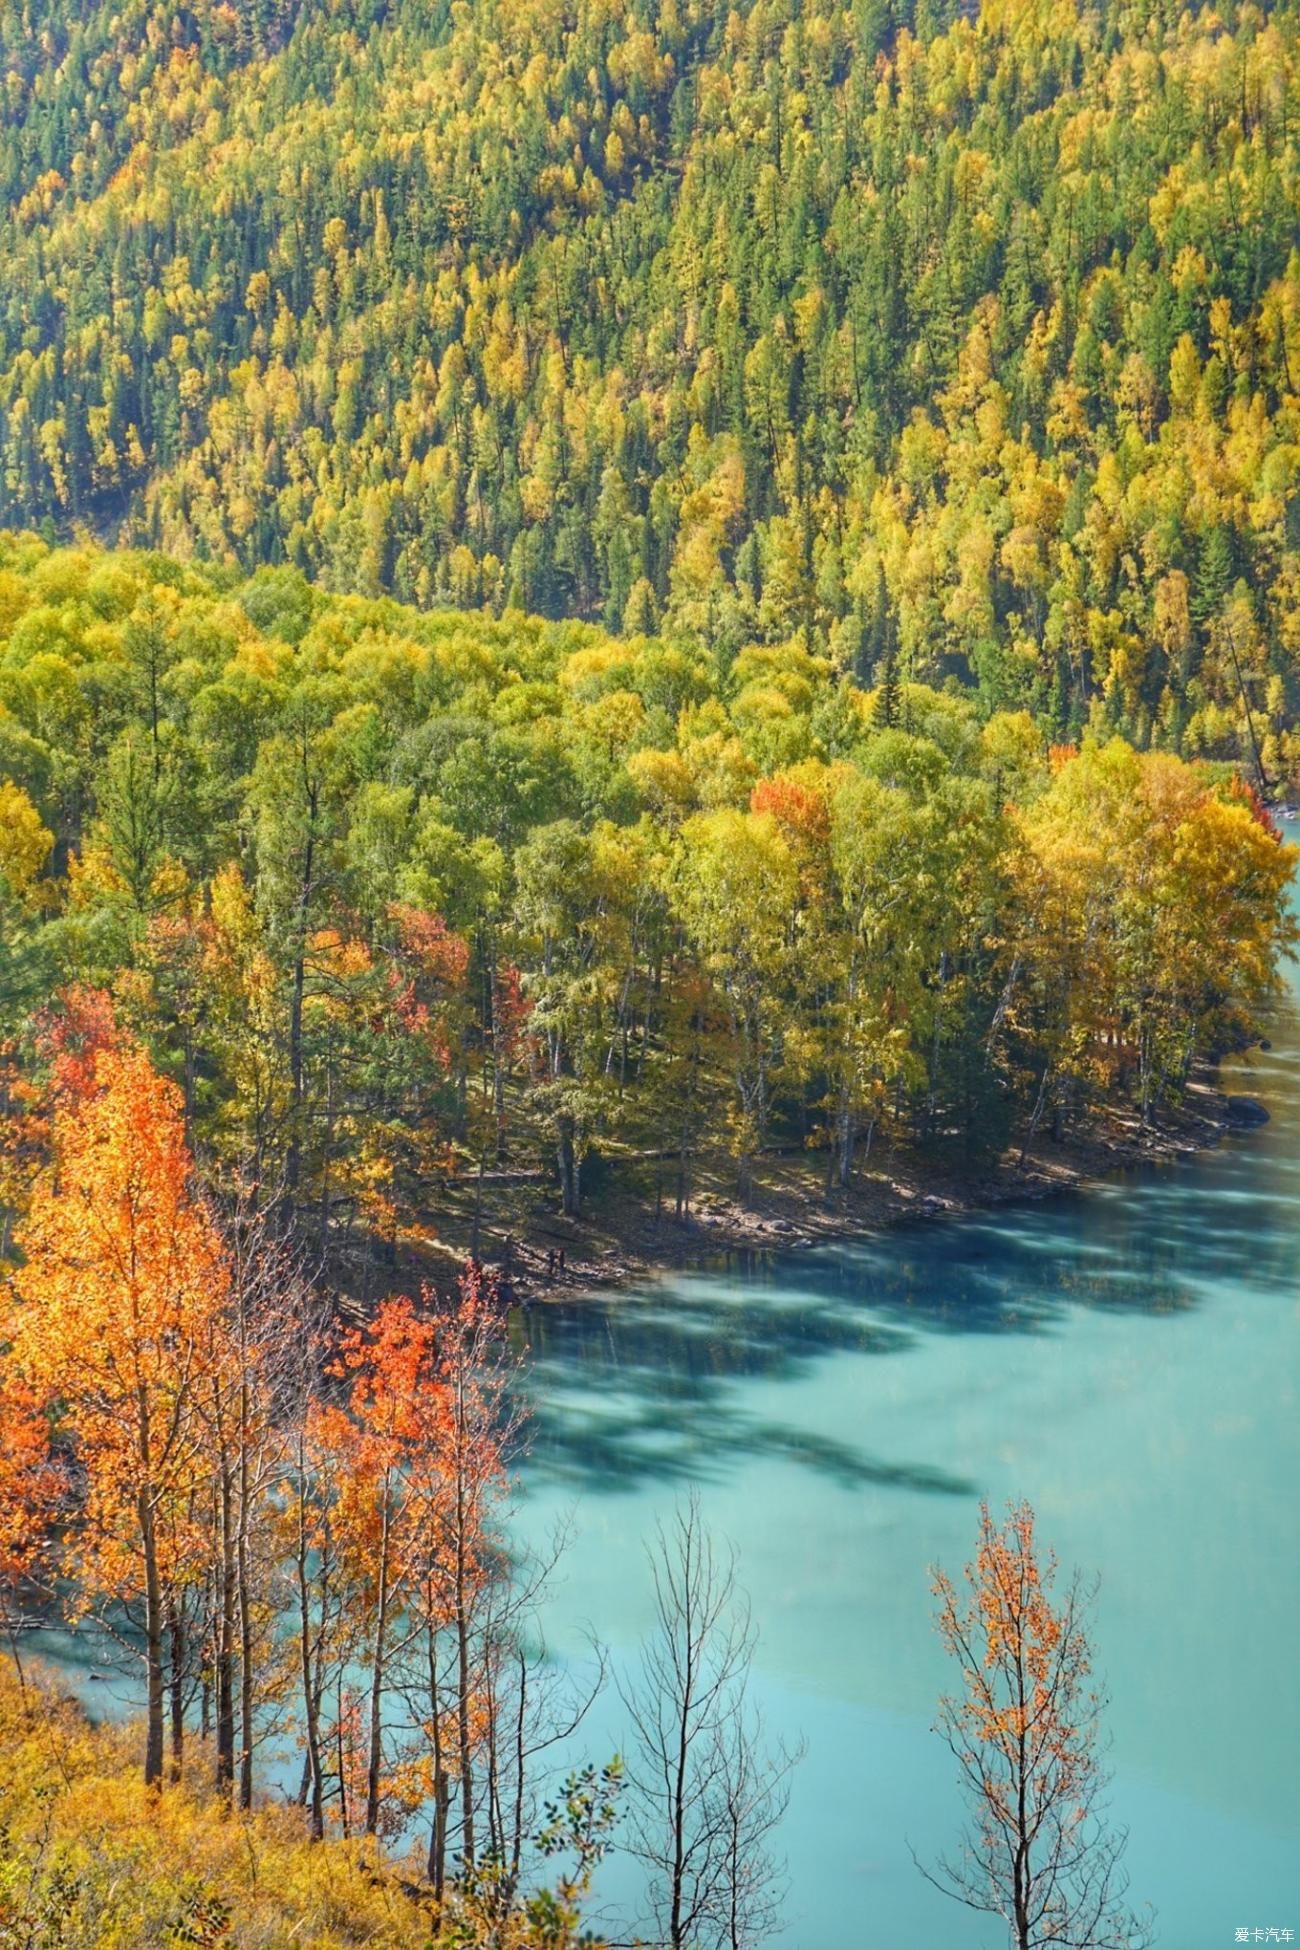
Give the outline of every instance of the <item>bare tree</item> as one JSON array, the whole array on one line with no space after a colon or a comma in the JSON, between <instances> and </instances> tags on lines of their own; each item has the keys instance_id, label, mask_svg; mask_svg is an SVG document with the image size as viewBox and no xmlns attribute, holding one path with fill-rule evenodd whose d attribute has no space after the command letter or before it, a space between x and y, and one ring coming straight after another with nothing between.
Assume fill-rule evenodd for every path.
<instances>
[{"instance_id":1,"label":"bare tree","mask_svg":"<svg viewBox=\"0 0 1300 1950\"><path fill-rule=\"evenodd\" d=\"M312 1410L318 1396L327 1330L326 1301L306 1282L298 1291L303 1311L297 1330L287 1338L288 1356L278 1390L277 1423L285 1429L285 1471L280 1493L282 1535L289 1564L293 1632L286 1646L286 1665L298 1694L304 1762L298 1800L308 1809L311 1839L324 1839L330 1741L325 1702L350 1649L344 1613L346 1594L332 1522L336 1486L325 1470L312 1435ZM339 1788L341 1819L346 1820L346 1804L341 1782Z\"/></svg>"},{"instance_id":2,"label":"bare tree","mask_svg":"<svg viewBox=\"0 0 1300 1950\"><path fill-rule=\"evenodd\" d=\"M941 1569L934 1574L940 1636L962 1671L963 1694L941 1700L937 1728L957 1758L974 1814L957 1859L942 1861L928 1880L970 1908L1005 1918L1012 1950L1140 1950L1152 1941L1150 1919L1136 1916L1126 1902L1128 1879L1121 1863L1127 1834L1107 1827L1104 1801L1109 1777L1101 1761L1100 1719L1106 1701L1092 1680L1092 1656L1085 1627L1096 1589L1073 1575L1058 1602L1052 1600L1057 1564L1050 1552L1040 1567L1035 1548L1033 1510L1021 1502L999 1527L982 1504L977 1558L966 1570L963 1598Z\"/></svg>"},{"instance_id":3,"label":"bare tree","mask_svg":"<svg viewBox=\"0 0 1300 1950\"><path fill-rule=\"evenodd\" d=\"M228 1276L227 1304L219 1324L221 1357L210 1360L199 1410L205 1419L211 1465L211 1562L207 1581L205 1629L190 1634L215 1711L217 1787L246 1811L252 1807L254 1759L259 1744L278 1730L278 1714L267 1711L277 1683L259 1684L258 1674L272 1668L276 1621L288 1598L278 1542L263 1521L288 1495L294 1414L314 1385L329 1304L312 1280L297 1244L280 1230L276 1205L260 1198L256 1189L236 1180L214 1216L222 1232Z\"/></svg>"},{"instance_id":4,"label":"bare tree","mask_svg":"<svg viewBox=\"0 0 1300 1950\"><path fill-rule=\"evenodd\" d=\"M632 1726L627 1769L630 1850L648 1869L656 1943L668 1950L745 1950L769 1937L780 1921L786 1872L769 1845L788 1804L790 1774L801 1753L766 1746L760 1717L746 1697L755 1637L746 1600L737 1587L735 1556L729 1547L716 1546L702 1520L698 1497L694 1492L658 1530L649 1552L655 1597L655 1622L636 1675L619 1689Z\"/></svg>"}]
</instances>

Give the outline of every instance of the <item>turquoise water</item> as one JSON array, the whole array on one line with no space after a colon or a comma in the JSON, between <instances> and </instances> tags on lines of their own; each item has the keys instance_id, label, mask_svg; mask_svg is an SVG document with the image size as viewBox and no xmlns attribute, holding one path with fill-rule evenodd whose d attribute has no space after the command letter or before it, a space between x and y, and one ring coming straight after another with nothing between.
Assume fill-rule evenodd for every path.
<instances>
[{"instance_id":1,"label":"turquoise water","mask_svg":"<svg viewBox=\"0 0 1300 1950\"><path fill-rule=\"evenodd\" d=\"M1093 1641L1109 1688L1113 1818L1127 1827L1133 1895L1154 1905L1162 1950L1220 1950L1243 1928L1300 1928L1300 1130L1300 1018L1294 993L1279 1016L1274 1043L1237 1080L1270 1107L1272 1122L1192 1161L1125 1177L1092 1192L955 1223L924 1225L750 1269L683 1277L609 1299L538 1308L527 1323L536 1419L520 1514L523 1531L540 1540L564 1519L571 1542L544 1612L549 1648L586 1665L593 1629L618 1664L631 1658L651 1618L644 1540L691 1484L713 1529L734 1543L761 1636L753 1685L772 1731L808 1743L780 1839L791 1876L783 1950L1005 1950L1000 1924L961 1909L927 1886L911 1858L932 1859L955 1842L964 1814L953 1762L931 1727L937 1697L951 1681L932 1626L929 1565L959 1570L971 1554L979 1500L1028 1496L1063 1564L1101 1575ZM103 1646L50 1638L43 1645L98 1713L135 1706L138 1680L89 1678ZM573 1746L600 1762L623 1743L622 1713L611 1688ZM625 1914L638 1895L627 1865L611 1863L600 1894Z\"/></svg>"},{"instance_id":2,"label":"turquoise water","mask_svg":"<svg viewBox=\"0 0 1300 1950\"><path fill-rule=\"evenodd\" d=\"M783 1945L815 1950L897 1945L1003 1950L1003 1929L933 1892L913 1864L953 1843L964 1814L953 1762L931 1728L936 1698L951 1680L933 1629L928 1566L959 1570L971 1553L979 1498L1029 1497L1063 1564L1101 1575L1093 1642L1109 1689L1113 1819L1128 1827L1132 1895L1154 1904L1165 1950L1219 1950L1242 1928L1300 1928L1300 1149L1300 1031L1292 1004L1278 1020L1275 1051L1259 1055L1237 1080L1270 1108L1273 1122L1188 1162L1127 1177L1087 1194L802 1255L761 1269L678 1278L603 1302L548 1308L530 1322L537 1421L525 1482L524 1525L539 1534L567 1513L573 1539L545 1618L554 1649L578 1656L589 1625L624 1660L650 1623L644 1540L688 1484L699 1487L708 1524L734 1542L761 1636L754 1683L770 1728L808 1743L781 1838L791 1880ZM582 1741L597 1759L622 1738L616 1700L589 1721ZM616 1870L607 1893L629 1893Z\"/></svg>"}]
</instances>

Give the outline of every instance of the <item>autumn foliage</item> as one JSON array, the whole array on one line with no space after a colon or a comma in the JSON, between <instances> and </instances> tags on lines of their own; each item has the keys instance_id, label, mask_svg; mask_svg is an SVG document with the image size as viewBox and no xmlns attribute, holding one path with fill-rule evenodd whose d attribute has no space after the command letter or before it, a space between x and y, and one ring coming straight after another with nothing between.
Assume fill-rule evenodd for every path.
<instances>
[{"instance_id":1,"label":"autumn foliage","mask_svg":"<svg viewBox=\"0 0 1300 1950\"><path fill-rule=\"evenodd\" d=\"M359 1325L332 1318L265 1209L244 1197L219 1210L200 1190L185 1135L183 1091L159 1073L101 996L73 995L47 1025L38 1164L17 1233L19 1254L0 1354L0 1622L17 1634L24 1604L96 1630L144 1665L144 1789L189 1782L250 1814L265 1744L300 1746L305 1832L317 1842L419 1843L434 1911L456 1943L471 1917L502 1943L567 1945L608 1820L608 1791L574 1778L564 1820L544 1823L529 1766L551 1735L535 1700L528 1589L506 1551L502 1523L519 1429L510 1352L493 1279L470 1263L453 1298L389 1296ZM572 1847L578 1866L548 1894L524 1886L525 1859ZM30 1887L43 1886L44 1842L34 1842ZM442 954L438 932L422 930L425 966ZM199 1775L186 1758L194 1735L201 1739Z\"/></svg>"},{"instance_id":2,"label":"autumn foliage","mask_svg":"<svg viewBox=\"0 0 1300 1950\"><path fill-rule=\"evenodd\" d=\"M194 1187L178 1092L137 1048L107 1045L56 1064L51 1165L37 1186L17 1239L25 1259L17 1274L12 1361L26 1385L51 1405L78 1464L79 1510L65 1569L75 1580L81 1605L143 1598L149 1713L146 1779L162 1778L163 1632L173 1595L192 1573L203 1549L194 1503L207 1469L205 1430L198 1409L202 1378L221 1358L219 1327L226 1296L226 1268L217 1231Z\"/></svg>"},{"instance_id":3,"label":"autumn foliage","mask_svg":"<svg viewBox=\"0 0 1300 1950\"><path fill-rule=\"evenodd\" d=\"M49 1550L48 1523L57 1507L63 1486L62 1472L51 1452L49 1424L37 1394L8 1362L0 1366L0 1502L0 1630L13 1624L18 1591L36 1577Z\"/></svg>"},{"instance_id":4,"label":"autumn foliage","mask_svg":"<svg viewBox=\"0 0 1300 1950\"><path fill-rule=\"evenodd\" d=\"M325 1375L343 1386L309 1403L304 1429L295 1516L312 1556L299 1556L299 1616L320 1621L302 1640L303 1668L312 1670L308 1749L313 1821L321 1827L330 1800L343 1831L400 1832L413 1809L432 1796L431 1875L440 1888L446 1867L448 1809L454 1782L461 1811L462 1856L475 1857L476 1757L488 1729L481 1639L485 1598L505 1568L494 1520L508 1486L506 1462L512 1422L503 1394L513 1364L502 1356L493 1296L476 1268L470 1268L454 1309L441 1308L427 1289L419 1307L403 1296L381 1302L370 1322L336 1337ZM394 1735L390 1703L399 1696L416 1722L406 1737Z\"/></svg>"},{"instance_id":5,"label":"autumn foliage","mask_svg":"<svg viewBox=\"0 0 1300 1950\"><path fill-rule=\"evenodd\" d=\"M934 1578L940 1636L961 1674L962 1692L942 1700L938 1727L956 1758L971 1807L971 1824L959 1856L931 1878L962 1902L1004 1918L1014 1950L1043 1950L1065 1944L1080 1950L1137 1950L1149 1940L1146 1925L1125 1906L1124 1835L1107 1829L1102 1802L1106 1779L1100 1748L1104 1696L1094 1675L1086 1620L1092 1594L1075 1576L1058 1596L1056 1559L1036 1548L1034 1511L1024 1502L1010 1506L1001 1524L981 1505L977 1554L965 1574L963 1593L941 1569Z\"/></svg>"}]
</instances>

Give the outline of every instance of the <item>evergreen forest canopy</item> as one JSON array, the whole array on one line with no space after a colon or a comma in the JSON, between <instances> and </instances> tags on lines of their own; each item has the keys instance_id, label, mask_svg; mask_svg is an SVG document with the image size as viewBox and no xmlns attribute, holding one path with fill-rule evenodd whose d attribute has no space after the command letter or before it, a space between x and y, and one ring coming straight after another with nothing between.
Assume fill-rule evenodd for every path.
<instances>
[{"instance_id":1,"label":"evergreen forest canopy","mask_svg":"<svg viewBox=\"0 0 1300 1950\"><path fill-rule=\"evenodd\" d=\"M521 609L705 648L718 662L787 642L868 684L971 682L987 710L1027 708L1061 741L1084 729L1252 767L1274 788L1296 769L1299 606L1296 6L989 0L972 17L946 0L766 0L732 11L704 0L426 5L413 0L95 0L81 7L7 0L0 154L6 282L0 297L0 520L95 531L244 570L284 561L330 588L435 605Z\"/></svg>"},{"instance_id":2,"label":"evergreen forest canopy","mask_svg":"<svg viewBox=\"0 0 1300 1950\"><path fill-rule=\"evenodd\" d=\"M1053 746L1026 712L981 715L971 696L893 680L867 692L795 639L724 658L652 637L613 638L592 624L410 610L387 598L329 597L284 566L241 578L145 553L55 550L30 535L0 542L0 993L12 1056L2 1197L21 1210L35 1157L21 1112L54 1053L94 1038L107 1010L182 1087L187 1128L209 1172L281 1194L327 1247L426 1240L449 1175L521 1168L556 1177L565 1212L578 1212L591 1153L655 1173L685 1210L700 1154L731 1155L742 1195L765 1146L822 1149L829 1182L847 1183L874 1133L999 1150L1013 1126L1064 1125L1118 1094L1149 1118L1184 1086L1193 1062L1251 1035L1292 929L1285 902L1293 854L1232 768L1137 751L1120 738Z\"/></svg>"}]
</instances>

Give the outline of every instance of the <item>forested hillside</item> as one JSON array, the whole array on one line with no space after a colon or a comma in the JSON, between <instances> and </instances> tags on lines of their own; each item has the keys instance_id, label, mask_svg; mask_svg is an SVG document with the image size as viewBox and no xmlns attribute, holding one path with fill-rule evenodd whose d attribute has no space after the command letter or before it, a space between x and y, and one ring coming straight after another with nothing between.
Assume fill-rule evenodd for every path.
<instances>
[{"instance_id":1,"label":"forested hillside","mask_svg":"<svg viewBox=\"0 0 1300 1950\"><path fill-rule=\"evenodd\" d=\"M408 610L390 600L323 596L287 567L242 581L150 555L56 550L20 537L0 552L0 995L15 1064L8 1109L19 1111L59 1050L97 1045L111 1016L182 1086L187 1126L210 1173L282 1196L327 1248L428 1236L447 1180L509 1165L555 1177L565 1212L579 1211L587 1157L655 1160L662 1196L686 1207L700 1156L731 1157L741 1193L766 1145L820 1148L828 1182L846 1183L876 1132L996 1153L1014 1128L1058 1128L1117 1095L1149 1118L1185 1085L1192 1063L1252 1033L1290 929L1284 899L1293 857L1236 773L1111 741L1056 747L1024 712L980 717L972 699L908 683L864 691L798 642L746 648L723 673L702 651L580 624ZM21 1209L33 1155L22 1115L7 1120L7 1204Z\"/></svg>"},{"instance_id":2,"label":"forested hillside","mask_svg":"<svg viewBox=\"0 0 1300 1950\"><path fill-rule=\"evenodd\" d=\"M973 680L987 709L1029 707L1060 740L1085 725L1259 769L1272 787L1294 770L1300 700L1296 8L990 0L971 18L945 0L765 0L733 11L708 1L426 4L421 0L93 0L82 8L12 0L4 14L0 332L0 519L94 530L249 569L283 559L333 588L461 607L506 605L703 646L724 664L748 645L789 643L871 682Z\"/></svg>"},{"instance_id":3,"label":"forested hillside","mask_svg":"<svg viewBox=\"0 0 1300 1950\"><path fill-rule=\"evenodd\" d=\"M1077 1293L1119 1312L1187 1313L1274 1221L1231 1180L1210 1245L1183 1279L1172 1202L1073 1246L986 1238L914 1268L882 1307L864 1257L843 1332L810 1283L763 1295L775 1327L684 1302L671 1353L651 1348L657 1288L617 1346L609 1315L535 1307L543 1292L1000 1197L1185 1146L1266 1113L1213 1095L1209 1066L1265 1035L1283 957L1300 944L1283 823L1300 799L1300 0L753 0L0 0L0 1750L0 1944L575 1950L604 1934L688 1950L771 1941L782 1923L786 1807L805 1729L765 1731L760 1699L854 1731L880 1717L858 1654L925 1586L880 1558L890 1618L845 1599L860 1510L927 1548L941 1638L967 1690L938 1714L972 1800L974 1840L926 1879L1034 1941L1145 1944L1123 1902L1078 1577L1056 1599L1021 1491L1000 1526L985 1506L967 1593L935 1571L924 1509L1042 1459L1052 1401L1094 1506L1117 1509L1073 1410L1090 1374L1143 1417L1113 1455L1190 1455L1245 1503L1195 1414L1224 1390L1161 1378L1171 1442L1131 1379L1162 1358L1067 1350L1068 1390L1019 1360L923 1369L921 1326L1062 1340ZM751 1697L758 1621L693 1492L647 1539L648 1629L579 1663L546 1594L570 1524L530 1534L511 1506L530 1403L567 1398L554 1485L653 1491L747 1466L786 1644ZM68 1631L88 1686L135 1667L142 1736L91 1725L27 1666L33 1633ZM805 1941L810 1879L866 1916L891 1839L865 1822L848 1845L818 1816L790 1906ZM846 1374L847 1436L773 1405L804 1359ZM916 1709L885 1635L874 1646L895 1744ZM852 1357L910 1347L886 1416ZM608 1592L650 1503L602 1516ZM899 1812L924 1775L905 1740L886 1755ZM581 1731L609 1676L627 1722L614 1759L604 1709ZM998 1425L984 1457L967 1409L985 1395ZM849 1624L795 1626L797 1595ZM858 1809L857 1750L835 1796Z\"/></svg>"}]
</instances>

